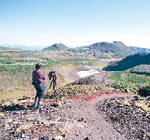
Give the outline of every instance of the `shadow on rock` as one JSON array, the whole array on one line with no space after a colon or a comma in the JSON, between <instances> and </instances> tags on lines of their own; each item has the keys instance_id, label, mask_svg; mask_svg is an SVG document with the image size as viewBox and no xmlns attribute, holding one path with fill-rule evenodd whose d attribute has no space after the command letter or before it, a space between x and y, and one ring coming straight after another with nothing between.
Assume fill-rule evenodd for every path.
<instances>
[{"instance_id":1,"label":"shadow on rock","mask_svg":"<svg viewBox=\"0 0 150 140\"><path fill-rule=\"evenodd\" d=\"M17 104L15 105L10 105L6 106L6 105L1 107L2 110L5 111L13 111L20 110L24 110L28 109L29 110L33 109L33 106L31 105L24 106Z\"/></svg>"},{"instance_id":2,"label":"shadow on rock","mask_svg":"<svg viewBox=\"0 0 150 140\"><path fill-rule=\"evenodd\" d=\"M143 97L145 97L150 96L150 86L143 86L139 87L139 89L138 94Z\"/></svg>"}]
</instances>

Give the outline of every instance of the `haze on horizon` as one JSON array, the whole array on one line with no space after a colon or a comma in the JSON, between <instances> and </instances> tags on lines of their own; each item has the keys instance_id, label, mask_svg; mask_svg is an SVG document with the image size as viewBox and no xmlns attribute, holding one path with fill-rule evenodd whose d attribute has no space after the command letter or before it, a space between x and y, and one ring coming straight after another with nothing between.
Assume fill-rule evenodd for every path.
<instances>
[{"instance_id":1,"label":"haze on horizon","mask_svg":"<svg viewBox=\"0 0 150 140\"><path fill-rule=\"evenodd\" d=\"M124 0L126 1L118 0L0 0L0 44L10 44L39 45L51 45L55 43L62 43L68 46L77 46L88 45L92 44L96 42L105 42L122 41L125 45L130 46L135 46L145 48L150 48L150 43L149 39L150 33L150 0Z\"/></svg>"}]
</instances>

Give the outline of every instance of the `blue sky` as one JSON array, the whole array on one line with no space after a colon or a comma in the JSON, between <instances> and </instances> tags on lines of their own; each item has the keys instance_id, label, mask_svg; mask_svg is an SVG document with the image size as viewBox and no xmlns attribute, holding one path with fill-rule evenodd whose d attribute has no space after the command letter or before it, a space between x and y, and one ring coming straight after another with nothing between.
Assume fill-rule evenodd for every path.
<instances>
[{"instance_id":1,"label":"blue sky","mask_svg":"<svg viewBox=\"0 0 150 140\"><path fill-rule=\"evenodd\" d=\"M150 0L0 0L0 44L8 43L13 44L38 45L51 45L55 43L63 43L68 46L76 46L89 45L96 42L104 42L121 41L127 45L141 47L150 48L150 43L149 39L150 35Z\"/></svg>"}]
</instances>

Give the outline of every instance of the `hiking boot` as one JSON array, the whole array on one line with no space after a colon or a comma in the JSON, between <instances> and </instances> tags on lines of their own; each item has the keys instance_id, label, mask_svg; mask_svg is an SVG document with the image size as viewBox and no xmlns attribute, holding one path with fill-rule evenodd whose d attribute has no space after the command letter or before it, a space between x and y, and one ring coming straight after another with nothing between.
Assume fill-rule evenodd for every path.
<instances>
[{"instance_id":1,"label":"hiking boot","mask_svg":"<svg viewBox=\"0 0 150 140\"><path fill-rule=\"evenodd\" d=\"M36 109L42 110L42 106L39 104L40 105L36 106Z\"/></svg>"},{"instance_id":2,"label":"hiking boot","mask_svg":"<svg viewBox=\"0 0 150 140\"><path fill-rule=\"evenodd\" d=\"M40 111L38 112L41 112L45 109L42 108L38 110Z\"/></svg>"}]
</instances>

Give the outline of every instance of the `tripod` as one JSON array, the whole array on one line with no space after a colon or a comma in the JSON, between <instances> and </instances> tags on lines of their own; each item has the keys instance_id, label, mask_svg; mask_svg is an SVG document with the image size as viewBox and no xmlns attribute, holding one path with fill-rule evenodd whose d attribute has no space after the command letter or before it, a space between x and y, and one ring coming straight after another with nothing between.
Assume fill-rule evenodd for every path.
<instances>
[{"instance_id":1,"label":"tripod","mask_svg":"<svg viewBox=\"0 0 150 140\"><path fill-rule=\"evenodd\" d=\"M52 78L49 88L50 90L51 86L53 86L53 90L55 90L55 88L57 84L56 85L56 80L55 76L52 76Z\"/></svg>"}]
</instances>

